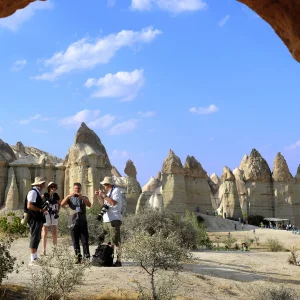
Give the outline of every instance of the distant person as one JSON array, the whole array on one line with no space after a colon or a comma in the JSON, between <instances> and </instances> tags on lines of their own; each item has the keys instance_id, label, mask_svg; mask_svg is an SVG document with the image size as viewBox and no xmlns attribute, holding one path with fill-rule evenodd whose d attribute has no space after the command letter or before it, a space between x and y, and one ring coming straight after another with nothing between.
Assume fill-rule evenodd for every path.
<instances>
[{"instance_id":1,"label":"distant person","mask_svg":"<svg viewBox=\"0 0 300 300\"><path fill-rule=\"evenodd\" d=\"M32 189L28 193L25 201L24 210L30 215L30 219L29 223L31 236L30 239L30 245L29 245L31 257L31 261L29 265L36 265L38 259L37 252L38 247L41 239L41 234L43 225L45 222L45 218L44 214L46 210L43 206L43 200L41 195L41 191L45 188L46 181L39 177L36 177L34 183L32 183Z\"/></svg>"},{"instance_id":2,"label":"distant person","mask_svg":"<svg viewBox=\"0 0 300 300\"><path fill-rule=\"evenodd\" d=\"M241 223L241 218L239 216L239 223Z\"/></svg>"},{"instance_id":3,"label":"distant person","mask_svg":"<svg viewBox=\"0 0 300 300\"><path fill-rule=\"evenodd\" d=\"M226 220L226 213L224 213L224 217Z\"/></svg>"},{"instance_id":4,"label":"distant person","mask_svg":"<svg viewBox=\"0 0 300 300\"><path fill-rule=\"evenodd\" d=\"M234 226L235 230L237 230L237 225L235 223Z\"/></svg>"},{"instance_id":5,"label":"distant person","mask_svg":"<svg viewBox=\"0 0 300 300\"><path fill-rule=\"evenodd\" d=\"M244 230L244 224L243 223L241 224L242 230Z\"/></svg>"},{"instance_id":6,"label":"distant person","mask_svg":"<svg viewBox=\"0 0 300 300\"><path fill-rule=\"evenodd\" d=\"M255 227L253 230L253 234L255 234Z\"/></svg>"},{"instance_id":7,"label":"distant person","mask_svg":"<svg viewBox=\"0 0 300 300\"><path fill-rule=\"evenodd\" d=\"M209 211L207 210L206 209L206 214L209 215Z\"/></svg>"},{"instance_id":8,"label":"distant person","mask_svg":"<svg viewBox=\"0 0 300 300\"><path fill-rule=\"evenodd\" d=\"M52 237L53 245L56 246L57 244L57 234L58 218L57 218L60 207L60 199L59 195L54 191L56 191L58 187L56 183L52 182L51 181L48 185L48 193L43 194L45 202L45 200L49 201L49 205L48 209L45 213L45 217L46 221L44 224L42 232L43 256L44 255L46 255L47 235L49 229L51 228Z\"/></svg>"},{"instance_id":9,"label":"distant person","mask_svg":"<svg viewBox=\"0 0 300 300\"><path fill-rule=\"evenodd\" d=\"M77 182L73 186L73 192L65 197L61 202L61 206L65 206L68 205L71 210L71 216L69 221L69 225L70 229L73 246L75 254L75 264L78 264L82 262L82 257L80 247L80 239L83 248L84 260L90 260L89 243L89 237L87 221L86 214L86 207L92 207L88 197L81 195L81 184Z\"/></svg>"}]
</instances>

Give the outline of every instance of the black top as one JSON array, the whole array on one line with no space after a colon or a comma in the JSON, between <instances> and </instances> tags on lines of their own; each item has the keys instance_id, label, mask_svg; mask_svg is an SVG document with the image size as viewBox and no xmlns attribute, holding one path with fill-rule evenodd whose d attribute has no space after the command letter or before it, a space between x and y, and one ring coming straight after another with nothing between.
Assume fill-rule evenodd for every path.
<instances>
[{"instance_id":1,"label":"black top","mask_svg":"<svg viewBox=\"0 0 300 300\"><path fill-rule=\"evenodd\" d=\"M44 221L44 216L43 212L34 211L30 210L29 211L27 207L28 201L27 197L28 195L27 193L26 198L24 204L24 211L30 214L32 218L37 220ZM31 189L37 193L36 202L32 202L32 205L40 209L42 209L43 205L43 201L42 197L41 197L39 192L34 188Z\"/></svg>"}]
</instances>

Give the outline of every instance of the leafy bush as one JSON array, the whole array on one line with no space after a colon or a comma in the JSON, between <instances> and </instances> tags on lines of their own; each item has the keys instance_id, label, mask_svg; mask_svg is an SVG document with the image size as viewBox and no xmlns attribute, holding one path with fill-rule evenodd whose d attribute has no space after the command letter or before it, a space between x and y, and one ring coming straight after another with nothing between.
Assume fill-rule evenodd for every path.
<instances>
[{"instance_id":1,"label":"leafy bush","mask_svg":"<svg viewBox=\"0 0 300 300\"><path fill-rule=\"evenodd\" d=\"M150 290L140 284L138 286L139 293L142 299L172 299L174 289L176 288L175 281L169 282L167 283L163 276L158 272L161 270L168 270L173 271L171 278L175 279L176 275L182 268L182 261L190 258L190 256L187 249L181 247L180 237L173 231L169 231L167 235L165 230L161 231L157 231L151 234L145 231L135 231L130 237L124 245L124 251L125 257L134 261L149 275L150 285L151 286Z\"/></svg>"},{"instance_id":2,"label":"leafy bush","mask_svg":"<svg viewBox=\"0 0 300 300\"><path fill-rule=\"evenodd\" d=\"M61 236L71 235L70 234L70 230L68 226L69 214L67 208L63 207L62 206L59 212L58 227L57 229Z\"/></svg>"},{"instance_id":3,"label":"leafy bush","mask_svg":"<svg viewBox=\"0 0 300 300\"><path fill-rule=\"evenodd\" d=\"M274 286L268 287L260 287L256 285L254 289L254 291L251 291L252 297L253 300L262 300L260 299L269 300L295 300L299 299L299 294L289 286L282 286L284 285L273 287Z\"/></svg>"},{"instance_id":4,"label":"leafy bush","mask_svg":"<svg viewBox=\"0 0 300 300\"><path fill-rule=\"evenodd\" d=\"M86 263L78 264L74 264L74 257L70 252L67 245L63 244L63 245L52 248L54 249L50 256L39 258L38 263L41 267L34 267L29 269L31 277L31 285L32 289L30 297L31 300L62 299L67 299L67 296L73 291L75 286L82 284L84 276L84 271L90 266Z\"/></svg>"},{"instance_id":5,"label":"leafy bush","mask_svg":"<svg viewBox=\"0 0 300 300\"><path fill-rule=\"evenodd\" d=\"M250 215L248 218L248 224L256 226L260 226L261 222L264 222L264 217L260 215Z\"/></svg>"},{"instance_id":6,"label":"leafy bush","mask_svg":"<svg viewBox=\"0 0 300 300\"><path fill-rule=\"evenodd\" d=\"M244 240L243 240L245 244L249 247L251 246L251 245L254 241L254 240L252 237L251 239L249 235L245 235L244 238Z\"/></svg>"},{"instance_id":7,"label":"leafy bush","mask_svg":"<svg viewBox=\"0 0 300 300\"><path fill-rule=\"evenodd\" d=\"M8 274L13 272L15 270L14 269L16 258L12 256L11 255L9 250L13 241L13 239L9 239L7 240L0 240L0 286L2 283L3 279L7 278L7 276Z\"/></svg>"},{"instance_id":8,"label":"leafy bush","mask_svg":"<svg viewBox=\"0 0 300 300\"><path fill-rule=\"evenodd\" d=\"M276 252L285 251L285 248L282 242L281 242L276 238L268 238L266 242L267 249L272 252Z\"/></svg>"},{"instance_id":9,"label":"leafy bush","mask_svg":"<svg viewBox=\"0 0 300 300\"><path fill-rule=\"evenodd\" d=\"M15 213L11 212L4 216L0 217L0 231L10 234L17 234L22 235L26 234L27 228L27 227L21 224L21 218L15 215Z\"/></svg>"},{"instance_id":10,"label":"leafy bush","mask_svg":"<svg viewBox=\"0 0 300 300\"><path fill-rule=\"evenodd\" d=\"M183 218L177 214L166 211L162 211L147 209L138 214L126 216L123 221L123 225L121 227L122 233L122 237L124 241L128 240L136 232L147 232L150 236L159 232L167 237L169 236L170 232L176 232L181 247L190 248L188 249L195 248L202 246L210 245L211 243L205 230L203 225L199 225L195 216L190 219L187 217Z\"/></svg>"},{"instance_id":11,"label":"leafy bush","mask_svg":"<svg viewBox=\"0 0 300 300\"><path fill-rule=\"evenodd\" d=\"M230 236L231 237L227 236L226 239L225 239L222 241L225 246L225 249L232 249L232 245L237 242L237 240Z\"/></svg>"}]
</instances>

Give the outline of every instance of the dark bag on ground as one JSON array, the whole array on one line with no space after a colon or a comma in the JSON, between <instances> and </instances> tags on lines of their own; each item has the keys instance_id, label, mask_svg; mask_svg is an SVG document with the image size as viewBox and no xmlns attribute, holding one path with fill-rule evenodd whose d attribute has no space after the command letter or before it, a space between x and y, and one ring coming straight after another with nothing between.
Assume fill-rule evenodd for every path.
<instances>
[{"instance_id":1,"label":"dark bag on ground","mask_svg":"<svg viewBox=\"0 0 300 300\"><path fill-rule=\"evenodd\" d=\"M109 267L113 266L114 252L113 247L109 244L101 244L103 245L99 245L95 251L95 253L92 257L91 265L96 266L102 267L101 266L105 267Z\"/></svg>"}]
</instances>

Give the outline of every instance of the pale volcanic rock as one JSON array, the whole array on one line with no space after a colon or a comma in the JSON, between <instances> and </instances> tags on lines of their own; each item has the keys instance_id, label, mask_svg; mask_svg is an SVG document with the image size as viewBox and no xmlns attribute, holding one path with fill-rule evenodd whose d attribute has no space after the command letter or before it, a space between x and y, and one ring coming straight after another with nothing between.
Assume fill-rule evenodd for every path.
<instances>
[{"instance_id":1,"label":"pale volcanic rock","mask_svg":"<svg viewBox=\"0 0 300 300\"><path fill-rule=\"evenodd\" d=\"M203 168L199 161L196 160L194 156L187 156L184 166L184 169L185 175L196 178L200 178L207 179L208 177L207 173Z\"/></svg>"},{"instance_id":2,"label":"pale volcanic rock","mask_svg":"<svg viewBox=\"0 0 300 300\"><path fill-rule=\"evenodd\" d=\"M300 165L299 163L297 170L297 172L294 178L296 179L294 180L298 183L299 182L300 184Z\"/></svg>"},{"instance_id":3,"label":"pale volcanic rock","mask_svg":"<svg viewBox=\"0 0 300 300\"><path fill-rule=\"evenodd\" d=\"M266 161L255 148L251 152L250 156L245 159L245 155L240 165L240 167L244 172L244 174L246 181L264 182L268 182L272 181L272 178L271 171Z\"/></svg>"},{"instance_id":4,"label":"pale volcanic rock","mask_svg":"<svg viewBox=\"0 0 300 300\"><path fill-rule=\"evenodd\" d=\"M208 182L208 177L207 173L203 168L199 162L192 156L187 156L184 166L185 178L186 200L186 209L193 212L199 210L203 213L206 213L208 210L210 214L212 210L211 195L211 191Z\"/></svg>"},{"instance_id":5,"label":"pale volcanic rock","mask_svg":"<svg viewBox=\"0 0 300 300\"><path fill-rule=\"evenodd\" d=\"M247 215L248 199L246 184L245 180L244 179L244 174L243 170L239 169L240 168L235 168L233 171L235 178L236 185L239 197L240 205L242 210L242 214Z\"/></svg>"},{"instance_id":6,"label":"pale volcanic rock","mask_svg":"<svg viewBox=\"0 0 300 300\"><path fill-rule=\"evenodd\" d=\"M296 61L300 62L300 22L299 18L300 12L300 0L236 0L246 5L253 10L273 28L276 33L281 39L287 47Z\"/></svg>"},{"instance_id":7,"label":"pale volcanic rock","mask_svg":"<svg viewBox=\"0 0 300 300\"><path fill-rule=\"evenodd\" d=\"M223 206L223 216L226 216L226 218L242 218L242 213L240 205L239 197L235 180L235 178L232 172L229 168L225 166L223 169L223 173L221 178L223 182L222 186L223 192L222 202Z\"/></svg>"},{"instance_id":8,"label":"pale volcanic rock","mask_svg":"<svg viewBox=\"0 0 300 300\"><path fill-rule=\"evenodd\" d=\"M223 172L221 178L221 179L223 182L226 181L235 181L235 177L232 172L229 168L225 166L224 168L223 166Z\"/></svg>"},{"instance_id":9,"label":"pale volcanic rock","mask_svg":"<svg viewBox=\"0 0 300 300\"><path fill-rule=\"evenodd\" d=\"M15 210L19 209L20 205L19 197L18 188L14 171L13 167L9 168L8 177L8 182L7 187L5 191L5 200L6 198L5 205L5 209L9 211L11 210Z\"/></svg>"},{"instance_id":10,"label":"pale volcanic rock","mask_svg":"<svg viewBox=\"0 0 300 300\"><path fill-rule=\"evenodd\" d=\"M66 157L64 165L66 167L65 176L64 194L69 194L73 189L74 182L80 182L82 185L82 193L88 196L93 206L99 207L99 204L94 194L94 191L100 189L100 183L104 178L106 176L111 176L111 165L106 150L101 141L94 131L87 127L85 123L82 123L76 134L74 143L70 148Z\"/></svg>"},{"instance_id":11,"label":"pale volcanic rock","mask_svg":"<svg viewBox=\"0 0 300 300\"><path fill-rule=\"evenodd\" d=\"M164 174L184 174L184 170L180 159L177 155L176 157L175 153L171 150L170 149L167 158L164 160L161 173Z\"/></svg>"},{"instance_id":12,"label":"pale volcanic rock","mask_svg":"<svg viewBox=\"0 0 300 300\"><path fill-rule=\"evenodd\" d=\"M136 168L134 164L131 160L129 160L126 162L126 166L124 170L125 174L128 176L136 178L137 173Z\"/></svg>"},{"instance_id":13,"label":"pale volcanic rock","mask_svg":"<svg viewBox=\"0 0 300 300\"><path fill-rule=\"evenodd\" d=\"M169 210L175 213L185 214L187 201L186 196L186 188L184 170L180 158L171 150L170 150L166 159L164 160L162 168L162 186L164 206Z\"/></svg>"},{"instance_id":14,"label":"pale volcanic rock","mask_svg":"<svg viewBox=\"0 0 300 300\"><path fill-rule=\"evenodd\" d=\"M294 181L294 179L292 175L289 170L287 163L285 159L281 154L280 151L279 154L278 152L274 161L274 167L272 175L274 181L279 182L287 182Z\"/></svg>"},{"instance_id":15,"label":"pale volcanic rock","mask_svg":"<svg viewBox=\"0 0 300 300\"><path fill-rule=\"evenodd\" d=\"M222 184L222 180L220 179L216 173L214 173L208 177L208 180L207 180L211 190L211 197L212 207L215 212L219 207L221 203L222 195L222 189L220 188Z\"/></svg>"},{"instance_id":16,"label":"pale volcanic rock","mask_svg":"<svg viewBox=\"0 0 300 300\"><path fill-rule=\"evenodd\" d=\"M111 173L112 176L122 177L120 173L115 166L112 166Z\"/></svg>"}]
</instances>

